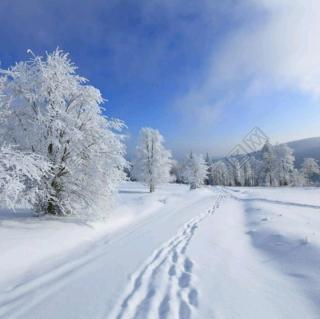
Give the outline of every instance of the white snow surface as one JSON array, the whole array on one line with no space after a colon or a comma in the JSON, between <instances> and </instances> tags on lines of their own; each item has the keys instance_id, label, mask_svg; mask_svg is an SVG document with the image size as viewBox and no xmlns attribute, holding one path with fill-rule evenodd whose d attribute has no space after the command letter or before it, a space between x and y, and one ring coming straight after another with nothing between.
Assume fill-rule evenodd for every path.
<instances>
[{"instance_id":1,"label":"white snow surface","mask_svg":"<svg viewBox=\"0 0 320 319\"><path fill-rule=\"evenodd\" d=\"M119 193L118 204L106 221L88 222L75 218L32 217L28 210L21 210L13 213L1 210L0 218L0 318L47 319L103 319L158 318L189 319L193 318L218 319L271 319L320 318L320 188L233 188L210 187L190 191L188 186L171 184L162 185L151 195L142 184L129 182L123 184Z\"/></svg>"}]
</instances>

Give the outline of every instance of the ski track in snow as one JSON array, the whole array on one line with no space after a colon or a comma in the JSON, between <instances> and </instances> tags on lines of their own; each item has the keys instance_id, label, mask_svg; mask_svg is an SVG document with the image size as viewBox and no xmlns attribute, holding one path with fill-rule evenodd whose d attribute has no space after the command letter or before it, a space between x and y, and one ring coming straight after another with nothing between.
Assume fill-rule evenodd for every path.
<instances>
[{"instance_id":1,"label":"ski track in snow","mask_svg":"<svg viewBox=\"0 0 320 319\"><path fill-rule=\"evenodd\" d=\"M273 204L288 206L294 206L303 208L320 209L320 207L319 205L315 205L303 203L298 203L285 201L266 199L268 198L258 198L260 197L252 198L243 198L235 196L233 193L238 193L241 191L237 190L230 189L227 191L231 198L235 199L236 200L246 202L263 202Z\"/></svg>"},{"instance_id":2,"label":"ski track in snow","mask_svg":"<svg viewBox=\"0 0 320 319\"><path fill-rule=\"evenodd\" d=\"M108 318L113 319L143 319L152 318L167 319L171 318L184 319L191 319L193 314L197 309L199 302L199 293L194 282L195 280L193 272L194 264L186 253L188 247L201 222L209 216L214 214L217 208L219 208L221 201L227 196L223 189L219 194L212 208L188 221L180 232L155 252L137 272L132 275L130 282L119 302Z\"/></svg>"}]
</instances>

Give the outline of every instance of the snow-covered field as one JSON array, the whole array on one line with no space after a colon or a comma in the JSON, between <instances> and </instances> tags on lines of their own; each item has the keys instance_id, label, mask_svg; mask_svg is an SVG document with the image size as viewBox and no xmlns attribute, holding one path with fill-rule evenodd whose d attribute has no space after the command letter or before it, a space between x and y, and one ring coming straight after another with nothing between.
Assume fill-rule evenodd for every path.
<instances>
[{"instance_id":1,"label":"snow-covered field","mask_svg":"<svg viewBox=\"0 0 320 319\"><path fill-rule=\"evenodd\" d=\"M88 319L173 318L238 319L262 318L283 319L320 318L320 190L313 188L221 188L209 187L189 192L187 186L171 184L162 186L154 194L149 194L146 188L137 183L125 183L119 194L119 204L106 222L87 223L73 218L33 218L28 211L18 211L14 214L4 211L0 212L0 318L47 319Z\"/></svg>"}]
</instances>

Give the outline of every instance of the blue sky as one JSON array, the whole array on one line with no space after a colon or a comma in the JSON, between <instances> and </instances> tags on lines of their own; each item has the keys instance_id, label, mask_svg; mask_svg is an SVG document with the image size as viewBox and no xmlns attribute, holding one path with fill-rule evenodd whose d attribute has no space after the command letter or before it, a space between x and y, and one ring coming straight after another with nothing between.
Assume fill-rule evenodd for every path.
<instances>
[{"instance_id":1,"label":"blue sky","mask_svg":"<svg viewBox=\"0 0 320 319\"><path fill-rule=\"evenodd\" d=\"M254 127L259 126L275 142L283 142L306 137L319 136L320 110L319 100L320 90L320 4L315 0L241 0L216 1L212 0L127 0L56 1L40 0L1 0L0 5L0 19L1 63L4 68L17 61L27 59L27 48L40 55L57 47L69 52L72 59L79 68L79 73L89 79L91 84L99 88L107 100L106 115L123 119L128 127L128 151L132 153L139 128L145 126L158 128L164 136L168 145L178 157L191 149L197 152L224 155Z\"/></svg>"}]
</instances>

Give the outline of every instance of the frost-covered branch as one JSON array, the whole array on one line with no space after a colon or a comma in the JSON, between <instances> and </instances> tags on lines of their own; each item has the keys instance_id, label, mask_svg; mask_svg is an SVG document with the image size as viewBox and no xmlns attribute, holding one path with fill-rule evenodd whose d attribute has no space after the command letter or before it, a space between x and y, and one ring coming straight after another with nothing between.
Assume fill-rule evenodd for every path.
<instances>
[{"instance_id":1,"label":"frost-covered branch","mask_svg":"<svg viewBox=\"0 0 320 319\"><path fill-rule=\"evenodd\" d=\"M11 209L14 209L23 201L30 203L31 205L35 205L40 197L45 195L41 185L43 180L44 179L49 177L50 173L50 164L42 157L33 153L25 153L8 146L2 146L0 149L0 194L1 202Z\"/></svg>"}]
</instances>

